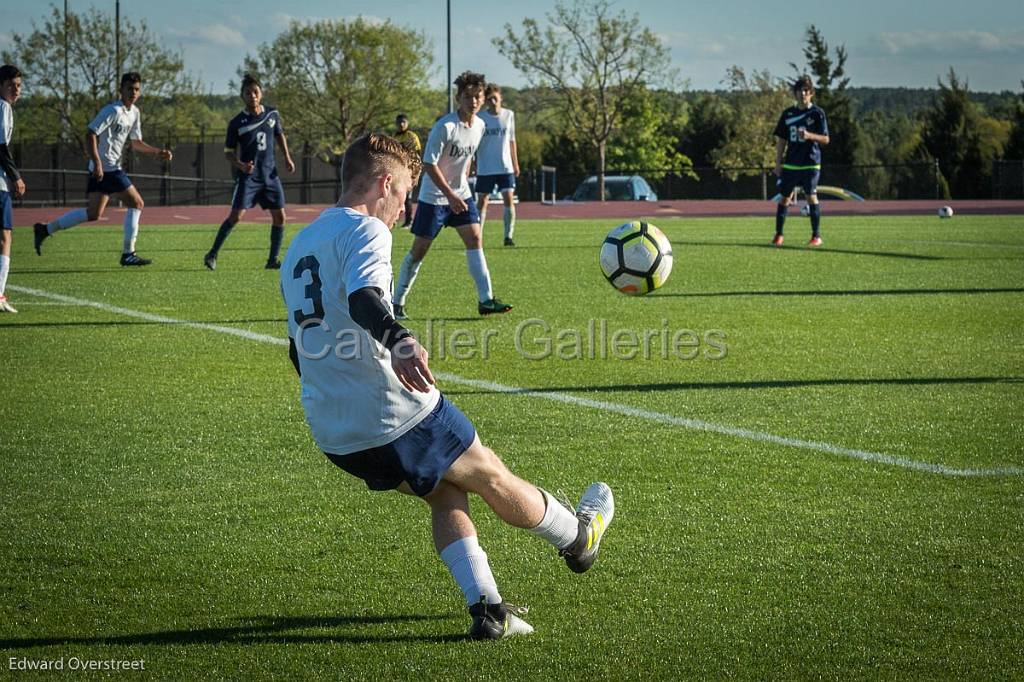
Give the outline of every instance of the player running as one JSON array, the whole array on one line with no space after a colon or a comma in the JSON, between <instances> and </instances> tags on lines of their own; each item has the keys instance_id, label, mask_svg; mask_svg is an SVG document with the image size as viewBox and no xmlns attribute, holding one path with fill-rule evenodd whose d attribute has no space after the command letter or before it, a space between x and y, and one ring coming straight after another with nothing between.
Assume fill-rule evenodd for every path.
<instances>
[{"instance_id":1,"label":"player running","mask_svg":"<svg viewBox=\"0 0 1024 682\"><path fill-rule=\"evenodd\" d=\"M520 172L515 135L514 111L502 107L502 96L500 86L490 82L485 89L486 109L478 113L485 125L485 131L476 155L476 190L482 231L485 223L490 194L496 186L504 202L504 246L511 247L515 246L513 239L515 224L515 212L514 195L517 177Z\"/></svg>"},{"instance_id":2,"label":"player running","mask_svg":"<svg viewBox=\"0 0 1024 682\"><path fill-rule=\"evenodd\" d=\"M128 206L124 220L124 236L120 265L125 266L148 266L152 261L138 256L135 251L140 219L144 204L142 197L120 165L125 142L130 139L132 150L141 153L155 155L169 162L172 158L172 150L153 147L142 140L140 110L135 104L140 96L142 79L138 72L129 72L122 75L119 88L120 99L105 106L88 126L86 142L90 174L87 187L88 207L71 210L50 223L35 223L34 228L34 244L36 252L40 255L42 242L56 232L68 229L86 221L95 221L102 217L110 197L114 196Z\"/></svg>"},{"instance_id":3,"label":"player running","mask_svg":"<svg viewBox=\"0 0 1024 682\"><path fill-rule=\"evenodd\" d=\"M528 530L555 546L573 572L584 573L594 563L603 535L614 516L614 498L606 483L594 483L585 491L575 513L544 491L511 473L493 451L482 444L471 422L435 388L424 347L392 316L391 228L404 211L404 201L414 182L419 162L396 139L372 133L354 142L344 154L342 198L294 238L287 252L281 274L281 287L287 313L290 355L300 377L302 403L315 443L335 465L363 480L371 490L395 490L422 498L430 506L434 546L462 591L472 619L468 635L474 639L497 639L534 632L520 616L526 612L503 601L469 512L468 493L478 494L505 523Z\"/></svg>"},{"instance_id":4,"label":"player running","mask_svg":"<svg viewBox=\"0 0 1024 682\"><path fill-rule=\"evenodd\" d=\"M230 233L248 209L259 203L260 207L271 212L270 246L266 269L280 269L279 255L284 233L285 217L285 193L275 164L274 143L280 145L289 173L294 173L295 166L289 151L279 112L275 108L262 106L262 89L259 81L248 74L242 80L240 96L246 108L232 119L228 126L224 154L235 170L236 182L229 215L220 226L211 249L204 257L204 265L211 270L215 270L219 251Z\"/></svg>"},{"instance_id":5,"label":"player running","mask_svg":"<svg viewBox=\"0 0 1024 682\"><path fill-rule=\"evenodd\" d=\"M467 172L484 132L484 123L476 115L482 106L486 79L483 75L465 71L456 80L458 109L440 118L431 129L423 154L424 176L422 180L415 216L411 230L414 236L412 248L402 262L395 292L395 315L397 319L406 319L406 299L434 239L446 225L454 227L464 243L468 269L476 285L478 297L478 314L483 315L508 312L513 307L495 299L483 248L479 214L468 183Z\"/></svg>"},{"instance_id":6,"label":"player running","mask_svg":"<svg viewBox=\"0 0 1024 682\"><path fill-rule=\"evenodd\" d=\"M18 198L24 195L26 187L9 148L13 134L13 106L20 97L22 88L22 72L13 65L6 64L0 67L0 313L18 313L6 298L5 291L10 268L13 231L13 221L12 198Z\"/></svg>"},{"instance_id":7,"label":"player running","mask_svg":"<svg viewBox=\"0 0 1024 682\"><path fill-rule=\"evenodd\" d=\"M820 233L820 206L817 194L817 187L821 165L821 146L828 145L830 140L825 112L812 102L814 91L813 84L809 76L803 75L793 83L792 90L799 105L785 109L774 130L776 140L776 160L774 172L778 178L777 182L781 196L776 215L776 233L772 242L776 246L783 246L783 229L789 207L794 199L794 190L801 186L807 198L812 234L809 246L816 247L823 243Z\"/></svg>"}]
</instances>

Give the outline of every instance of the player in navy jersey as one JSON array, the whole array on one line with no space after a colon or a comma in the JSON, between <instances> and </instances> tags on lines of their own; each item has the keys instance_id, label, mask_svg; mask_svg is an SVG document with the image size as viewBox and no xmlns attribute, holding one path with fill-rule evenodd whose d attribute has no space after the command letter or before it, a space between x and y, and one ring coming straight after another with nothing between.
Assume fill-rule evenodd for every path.
<instances>
[{"instance_id":1,"label":"player in navy jersey","mask_svg":"<svg viewBox=\"0 0 1024 682\"><path fill-rule=\"evenodd\" d=\"M799 105L785 109L775 128L776 146L775 173L778 177L778 185L781 196L776 215L776 233L772 243L776 246L783 246L783 229L788 209L794 199L794 190L801 186L807 198L812 231L810 246L819 246L823 243L820 234L820 206L817 195L817 187L821 165L821 146L828 145L830 140L825 111L812 103L814 88L809 76L803 75L793 83L793 93Z\"/></svg>"},{"instance_id":2,"label":"player in navy jersey","mask_svg":"<svg viewBox=\"0 0 1024 682\"><path fill-rule=\"evenodd\" d=\"M275 108L262 106L262 85L249 74L243 78L240 95L246 108L232 119L228 127L225 148L225 156L235 169L236 181L230 213L218 230L213 246L204 258L205 267L215 270L219 250L234 227L244 215L246 210L259 203L260 207L271 212L270 246L266 269L280 269L279 253L284 234L285 216L285 195L277 170L274 153L275 142L281 146L288 172L293 173L296 168L289 151L279 112Z\"/></svg>"}]
</instances>

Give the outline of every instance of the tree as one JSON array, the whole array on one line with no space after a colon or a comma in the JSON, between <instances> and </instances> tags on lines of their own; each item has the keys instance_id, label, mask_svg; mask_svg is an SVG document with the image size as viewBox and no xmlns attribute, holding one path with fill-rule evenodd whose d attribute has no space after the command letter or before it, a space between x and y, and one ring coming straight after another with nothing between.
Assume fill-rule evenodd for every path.
<instances>
[{"instance_id":1,"label":"tree","mask_svg":"<svg viewBox=\"0 0 1024 682\"><path fill-rule=\"evenodd\" d=\"M531 86L550 89L560 99L569 128L595 150L597 157L600 199L604 200L604 177L607 147L612 136L622 128L624 110L635 97L650 84L663 78L671 78L668 53L651 29L640 26L638 15L628 16L622 11L613 16L607 0L588 3L577 0L571 8L558 2L553 13L547 13L548 25L543 30L534 18L523 19L521 32L517 33L510 24L505 24L505 36L493 39L493 44L525 77Z\"/></svg>"},{"instance_id":2,"label":"tree","mask_svg":"<svg viewBox=\"0 0 1024 682\"><path fill-rule=\"evenodd\" d=\"M734 111L725 99L713 93L706 93L699 96L691 107L688 122L680 141L679 150L691 158L695 166L704 167L713 165L712 153L724 144L734 133L733 127L735 119Z\"/></svg>"},{"instance_id":3,"label":"tree","mask_svg":"<svg viewBox=\"0 0 1024 682\"><path fill-rule=\"evenodd\" d=\"M658 94L645 88L639 91L623 105L623 124L609 142L606 160L614 168L625 170L642 170L653 176L660 177L656 170L675 170L693 176L691 159L677 150L678 139L687 122L685 107L672 106L680 102L666 101L663 96L659 102Z\"/></svg>"},{"instance_id":4,"label":"tree","mask_svg":"<svg viewBox=\"0 0 1024 682\"><path fill-rule=\"evenodd\" d=\"M272 101L286 113L286 121L299 138L312 143L322 151L329 149L339 154L357 137L374 130L389 129L398 113L407 112L413 120L430 118L425 101L427 91L424 86L432 66L431 44L424 33L396 26L389 21L379 24L369 22L360 17L352 21L332 20L304 23L295 21L271 43L258 46L256 57L247 56L237 74L250 73L260 78Z\"/></svg>"},{"instance_id":5,"label":"tree","mask_svg":"<svg viewBox=\"0 0 1024 682\"><path fill-rule=\"evenodd\" d=\"M36 139L57 139L62 133L80 149L84 143L86 126L99 109L117 95L119 79L112 40L113 16L93 8L82 14L69 12L67 17L68 73L68 91L65 99L64 73L65 18L62 11L52 6L50 15L28 35L12 34L12 49L3 51L4 62L17 64L26 75L26 114L20 118L23 136ZM182 56L163 48L144 22L121 19L122 71L139 71L143 78L143 97L140 104L145 109L144 130L167 130L194 129L196 121L209 113L199 99L200 88L195 80L185 72Z\"/></svg>"},{"instance_id":6,"label":"tree","mask_svg":"<svg viewBox=\"0 0 1024 682\"><path fill-rule=\"evenodd\" d=\"M953 196L960 198L976 198L990 196L992 162L1000 155L1009 135L1009 126L983 117L968 95L968 82L961 83L952 67L948 75L948 85L939 80L939 92L932 105L924 114L922 122L921 145L928 154L938 161L940 170L947 181Z\"/></svg>"},{"instance_id":7,"label":"tree","mask_svg":"<svg viewBox=\"0 0 1024 682\"><path fill-rule=\"evenodd\" d=\"M1011 131L1004 150L1004 157L1007 159L1020 160L1024 159L1024 92L1017 101L1013 118ZM1024 90L1024 80L1021 85Z\"/></svg>"},{"instance_id":8,"label":"tree","mask_svg":"<svg viewBox=\"0 0 1024 682\"><path fill-rule=\"evenodd\" d=\"M733 65L727 72L727 81L732 94L734 114L725 143L709 154L714 165L733 181L739 175L760 175L767 169L773 168L775 163L775 139L772 135L776 119L792 100L788 87L783 80L772 76L767 70L755 72L748 78L743 69Z\"/></svg>"}]
</instances>

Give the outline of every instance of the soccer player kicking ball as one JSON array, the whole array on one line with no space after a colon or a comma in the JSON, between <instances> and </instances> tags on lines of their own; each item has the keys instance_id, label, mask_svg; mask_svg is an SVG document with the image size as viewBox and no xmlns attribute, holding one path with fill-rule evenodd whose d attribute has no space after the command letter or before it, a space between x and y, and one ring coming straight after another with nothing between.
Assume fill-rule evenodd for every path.
<instances>
[{"instance_id":1,"label":"soccer player kicking ball","mask_svg":"<svg viewBox=\"0 0 1024 682\"><path fill-rule=\"evenodd\" d=\"M124 221L124 236L120 265L125 266L148 266L152 261L138 256L135 251L140 219L144 204L142 197L120 165L124 144L130 138L133 151L155 155L169 162L172 158L172 151L151 146L142 140L140 111L135 104L140 96L142 78L136 71L123 74L120 83L120 99L105 106L88 126L86 142L90 175L87 188L88 207L70 211L50 223L35 223L34 228L34 243L36 252L40 255L43 241L57 231L71 228L83 222L99 220L103 213L112 194L128 206Z\"/></svg>"},{"instance_id":2,"label":"soccer player kicking ball","mask_svg":"<svg viewBox=\"0 0 1024 682\"><path fill-rule=\"evenodd\" d=\"M15 164L9 147L13 132L13 105L20 98L22 86L22 72L14 65L3 65L0 69L0 313L18 313L17 309L10 304L5 294L5 290L9 272L13 232L12 198L18 198L25 194L26 186Z\"/></svg>"},{"instance_id":3,"label":"soccer player kicking ball","mask_svg":"<svg viewBox=\"0 0 1024 682\"><path fill-rule=\"evenodd\" d=\"M795 187L802 187L807 198L812 234L809 246L816 247L823 244L820 234L820 206L817 194L817 187L821 165L821 146L828 145L830 140L825 112L812 103L814 88L809 76L805 75L794 81L792 89L798 105L784 110L773 132L777 139L775 172L781 197L776 214L776 233L772 242L776 246L783 246L783 229L789 206L794 200Z\"/></svg>"},{"instance_id":4,"label":"soccer player kicking ball","mask_svg":"<svg viewBox=\"0 0 1024 682\"><path fill-rule=\"evenodd\" d=\"M423 261L434 239L446 225L454 227L464 242L468 269L476 285L478 297L478 314L483 315L509 312L513 307L494 298L490 276L483 250L480 218L468 181L467 172L484 132L484 124L477 114L483 103L486 79L483 75L466 71L456 79L458 109L440 118L431 129L423 154L424 177L411 230L414 236L412 248L402 262L395 292L395 315L397 319L406 319L406 299Z\"/></svg>"},{"instance_id":5,"label":"soccer player kicking ball","mask_svg":"<svg viewBox=\"0 0 1024 682\"><path fill-rule=\"evenodd\" d=\"M240 95L246 108L229 122L224 152L236 173L236 184L232 198L231 212L219 228L211 249L204 257L204 265L211 270L215 270L219 251L230 233L248 209L259 203L260 207L271 211L270 249L265 269L279 269L281 264L278 257L284 234L285 216L285 196L274 159L274 142L280 145L288 171L293 174L295 166L288 148L279 112L274 107L262 107L262 85L250 75L246 75L242 82Z\"/></svg>"},{"instance_id":6,"label":"soccer player kicking ball","mask_svg":"<svg viewBox=\"0 0 1024 682\"><path fill-rule=\"evenodd\" d=\"M504 522L526 529L555 546L573 572L582 573L593 565L602 537L614 514L613 494L605 483L593 483L584 493L575 513L547 493L511 473L493 451L482 444L469 420L435 388L424 347L393 317L390 297L392 236L390 230L404 211L404 201L415 180L419 163L396 139L371 133L346 149L343 165L343 195L337 206L330 208L295 237L286 253L281 274L281 286L288 317L290 355L300 376L302 404L315 442L334 464L364 481L371 490L393 490L420 497L430 507L434 545L461 590L473 621L468 634L473 639L499 639L534 631L520 616L526 611L503 601L469 513L468 493L478 494Z\"/></svg>"},{"instance_id":7,"label":"soccer player kicking ball","mask_svg":"<svg viewBox=\"0 0 1024 682\"><path fill-rule=\"evenodd\" d=\"M479 114L485 125L485 131L477 153L476 167L477 171L476 189L482 231L485 223L490 194L496 186L501 194L504 205L504 247L514 247L515 210L514 195L517 177L520 171L515 136L514 111L502 107L501 88L492 82L486 86L485 95L486 109Z\"/></svg>"}]
</instances>

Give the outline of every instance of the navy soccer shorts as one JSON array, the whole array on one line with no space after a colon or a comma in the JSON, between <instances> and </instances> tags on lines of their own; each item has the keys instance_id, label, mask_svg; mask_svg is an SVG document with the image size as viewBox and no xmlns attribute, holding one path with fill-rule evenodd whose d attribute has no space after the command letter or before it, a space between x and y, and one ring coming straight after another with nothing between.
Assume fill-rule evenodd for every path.
<instances>
[{"instance_id":1,"label":"navy soccer shorts","mask_svg":"<svg viewBox=\"0 0 1024 682\"><path fill-rule=\"evenodd\" d=\"M781 176L777 182L779 193L784 197L788 196L797 186L802 187L805 195L809 195L816 194L821 170L815 169L797 170L783 169Z\"/></svg>"},{"instance_id":2,"label":"navy soccer shorts","mask_svg":"<svg viewBox=\"0 0 1024 682\"><path fill-rule=\"evenodd\" d=\"M0 191L0 229L8 230L12 230L13 226L12 195L6 191Z\"/></svg>"},{"instance_id":3,"label":"navy soccer shorts","mask_svg":"<svg viewBox=\"0 0 1024 682\"><path fill-rule=\"evenodd\" d=\"M412 234L433 240L445 226L457 227L481 222L478 209L474 199L471 197L465 200L468 208L465 212L459 214L453 213L448 205L435 205L421 201L417 202L417 207L411 230Z\"/></svg>"},{"instance_id":4,"label":"navy soccer shorts","mask_svg":"<svg viewBox=\"0 0 1024 682\"><path fill-rule=\"evenodd\" d=\"M232 209L237 210L249 209L258 204L263 209L281 209L285 207L285 196L282 183L276 174L269 178L259 180L250 174L240 176L237 180L231 203Z\"/></svg>"},{"instance_id":5,"label":"navy soccer shorts","mask_svg":"<svg viewBox=\"0 0 1024 682\"><path fill-rule=\"evenodd\" d=\"M510 173L506 174L486 175L478 176L476 183L476 194L490 194L496 186L500 192L510 191L515 189L516 183L514 174Z\"/></svg>"},{"instance_id":6,"label":"navy soccer shorts","mask_svg":"<svg viewBox=\"0 0 1024 682\"><path fill-rule=\"evenodd\" d=\"M133 183L126 173L122 170L118 169L119 170L105 171L102 179L98 183L93 175L89 175L87 190L87 194L98 193L109 195L121 193L131 187Z\"/></svg>"},{"instance_id":7,"label":"navy soccer shorts","mask_svg":"<svg viewBox=\"0 0 1024 682\"><path fill-rule=\"evenodd\" d=\"M441 395L435 408L413 428L391 443L344 455L325 454L335 464L350 474L362 479L370 490L392 490L405 481L418 496L426 496L435 489L453 462L471 446L476 436L475 427L460 410Z\"/></svg>"}]
</instances>

